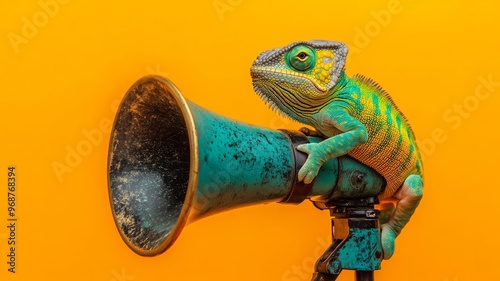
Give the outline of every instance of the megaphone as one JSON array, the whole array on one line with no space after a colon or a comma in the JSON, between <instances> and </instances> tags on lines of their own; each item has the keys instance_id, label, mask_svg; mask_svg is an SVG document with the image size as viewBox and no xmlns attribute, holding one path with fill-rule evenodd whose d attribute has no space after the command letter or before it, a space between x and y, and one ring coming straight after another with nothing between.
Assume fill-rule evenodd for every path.
<instances>
[{"instance_id":1,"label":"megaphone","mask_svg":"<svg viewBox=\"0 0 500 281\"><path fill-rule=\"evenodd\" d=\"M163 252L174 243L185 225L207 216L234 208L255 204L274 202L297 204L308 198L320 209L327 208L332 200L375 197L384 189L385 181L377 172L348 156L331 159L323 165L314 181L307 185L297 181L297 173L308 156L295 149L298 144L321 141L321 139L306 136L299 131L274 130L246 124L215 114L185 99L175 85L164 77L151 75L138 80L129 90L123 99L116 116L111 136L108 159L108 180L110 200L114 221L123 240L138 255L153 256Z\"/></svg>"}]
</instances>

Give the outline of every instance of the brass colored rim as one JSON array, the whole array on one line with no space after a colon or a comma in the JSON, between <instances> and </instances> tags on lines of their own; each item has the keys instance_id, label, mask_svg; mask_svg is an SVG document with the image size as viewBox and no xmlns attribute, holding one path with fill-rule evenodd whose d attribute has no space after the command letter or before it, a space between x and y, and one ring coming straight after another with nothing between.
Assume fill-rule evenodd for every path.
<instances>
[{"instance_id":1,"label":"brass colored rim","mask_svg":"<svg viewBox=\"0 0 500 281\"><path fill-rule=\"evenodd\" d=\"M190 167L188 184L186 194L183 205L175 226L162 243L156 248L149 250L143 249L132 243L129 239L123 232L116 220L116 214L113 206L110 182L110 174L108 170L108 189L111 208L114 222L123 240L131 250L140 255L145 256L154 256L162 253L168 249L177 238L188 221L189 216L196 192L198 180L199 163L198 156L198 137L193 116L188 104L175 84L166 78L158 75L148 75L135 82L129 89L121 102L120 107L127 96L136 89L139 85L154 82L158 82L167 89L167 93L174 97L181 111L185 121L190 145ZM118 114L115 118L112 131L113 133L117 121ZM110 147L109 151L111 151L111 146L113 142L113 135L111 135L110 142ZM111 158L108 154L108 168L109 170Z\"/></svg>"}]
</instances>

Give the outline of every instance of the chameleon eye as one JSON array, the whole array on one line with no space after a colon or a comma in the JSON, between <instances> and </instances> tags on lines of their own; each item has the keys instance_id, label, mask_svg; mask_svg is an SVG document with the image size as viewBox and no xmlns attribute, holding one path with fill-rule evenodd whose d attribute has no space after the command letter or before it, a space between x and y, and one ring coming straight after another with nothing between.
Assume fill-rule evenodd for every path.
<instances>
[{"instance_id":1,"label":"chameleon eye","mask_svg":"<svg viewBox=\"0 0 500 281\"><path fill-rule=\"evenodd\" d=\"M309 47L304 45L298 45L293 48L286 54L285 59L286 63L292 68L298 71L304 72L309 70L314 67L316 62L315 51Z\"/></svg>"}]
</instances>

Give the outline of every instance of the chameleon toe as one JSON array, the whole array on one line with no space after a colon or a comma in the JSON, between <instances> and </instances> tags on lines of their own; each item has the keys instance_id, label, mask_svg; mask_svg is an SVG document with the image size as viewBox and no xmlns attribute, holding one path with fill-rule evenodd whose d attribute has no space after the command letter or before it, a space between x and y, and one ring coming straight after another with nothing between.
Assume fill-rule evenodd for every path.
<instances>
[{"instance_id":1,"label":"chameleon toe","mask_svg":"<svg viewBox=\"0 0 500 281\"><path fill-rule=\"evenodd\" d=\"M383 255L384 259L390 259L394 253L395 249L395 241L396 235L394 231L386 224L384 224L383 226L382 224L381 238L381 242L383 251Z\"/></svg>"}]
</instances>

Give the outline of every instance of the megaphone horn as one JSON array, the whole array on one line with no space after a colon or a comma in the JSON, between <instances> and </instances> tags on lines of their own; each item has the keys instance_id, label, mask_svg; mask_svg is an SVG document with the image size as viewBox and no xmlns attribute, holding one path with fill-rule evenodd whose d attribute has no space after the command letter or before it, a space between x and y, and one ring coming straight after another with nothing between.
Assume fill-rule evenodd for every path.
<instances>
[{"instance_id":1,"label":"megaphone horn","mask_svg":"<svg viewBox=\"0 0 500 281\"><path fill-rule=\"evenodd\" d=\"M306 185L296 180L296 174L308 156L294 148L301 143L320 142L319 138L307 137L299 132L261 128L223 117L206 110L184 99L177 87L171 81L159 76L146 76L135 83L126 94L116 115L111 137L108 159L109 193L114 220L121 236L127 245L138 254L150 257L164 252L177 238L186 224L206 216L233 208L266 202L299 203L308 198L319 208L325 208L329 201L338 198L356 198L377 196L385 185L385 180L377 172L347 156L329 160L323 165L313 183Z\"/></svg>"}]
</instances>

